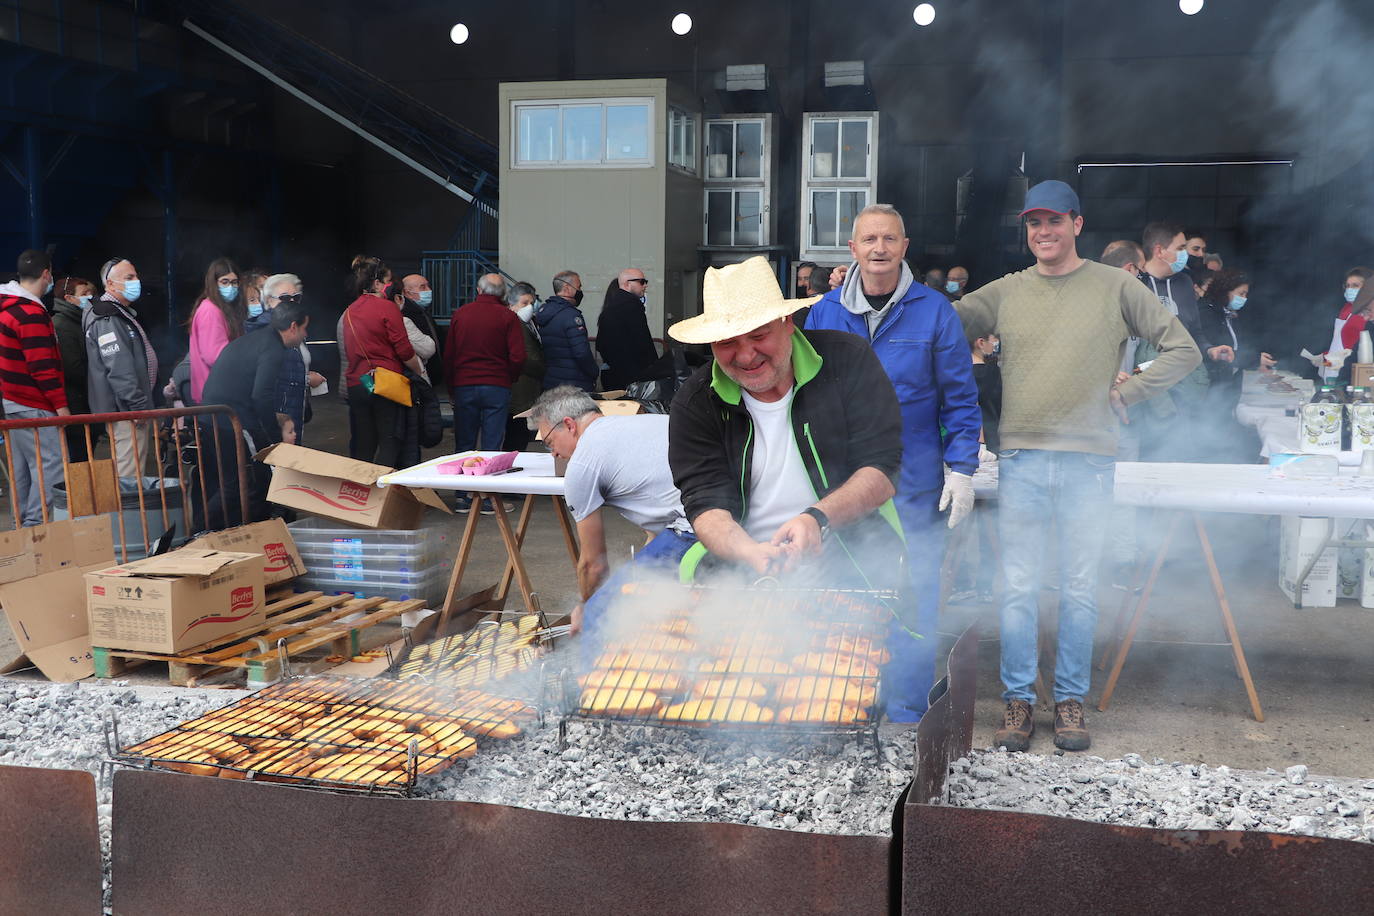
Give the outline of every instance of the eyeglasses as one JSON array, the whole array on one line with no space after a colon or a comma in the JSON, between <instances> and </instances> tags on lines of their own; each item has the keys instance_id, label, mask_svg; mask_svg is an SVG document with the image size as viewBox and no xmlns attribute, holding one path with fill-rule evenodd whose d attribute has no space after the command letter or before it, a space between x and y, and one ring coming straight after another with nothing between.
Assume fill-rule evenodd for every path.
<instances>
[{"instance_id":1,"label":"eyeglasses","mask_svg":"<svg viewBox=\"0 0 1374 916\"><path fill-rule=\"evenodd\" d=\"M647 286L649 282L646 278L630 278L627 282L637 283L641 283Z\"/></svg>"}]
</instances>

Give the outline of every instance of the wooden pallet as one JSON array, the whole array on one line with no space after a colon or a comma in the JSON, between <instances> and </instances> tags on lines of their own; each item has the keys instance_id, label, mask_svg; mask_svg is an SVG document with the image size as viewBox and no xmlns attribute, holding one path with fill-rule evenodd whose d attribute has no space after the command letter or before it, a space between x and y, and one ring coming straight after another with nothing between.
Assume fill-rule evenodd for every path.
<instances>
[{"instance_id":1,"label":"wooden pallet","mask_svg":"<svg viewBox=\"0 0 1374 916\"><path fill-rule=\"evenodd\" d=\"M282 671L278 642L284 639L287 658L295 660L325 646L330 654L351 658L361 653L363 632L379 624L399 618L401 614L423 608L425 601L418 599L399 601L380 597L356 598L348 594L328 595L317 591L300 593L278 592L268 596L268 624L228 634L175 654L168 654L93 647L95 675L104 678L117 677L132 665L150 661L167 663L171 685L192 686L211 674L243 669L250 683L268 683L280 678ZM360 613L365 616L344 623L339 619Z\"/></svg>"}]
</instances>

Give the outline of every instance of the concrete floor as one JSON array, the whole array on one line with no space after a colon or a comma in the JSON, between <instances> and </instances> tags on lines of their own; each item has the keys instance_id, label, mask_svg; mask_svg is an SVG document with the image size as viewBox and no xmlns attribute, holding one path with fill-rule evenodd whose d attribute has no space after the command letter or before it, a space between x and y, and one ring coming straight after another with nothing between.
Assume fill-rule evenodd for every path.
<instances>
[{"instance_id":1,"label":"concrete floor","mask_svg":"<svg viewBox=\"0 0 1374 916\"><path fill-rule=\"evenodd\" d=\"M1089 712L1095 754L1112 758L1132 751L1150 757L1258 769L1304 763L1316 774L1361 777L1374 776L1374 738L1370 735L1374 706L1374 612L1346 599L1335 608L1295 610L1277 587L1277 519L1217 515L1206 522L1267 721L1255 722L1227 647L1163 644L1221 642L1225 637L1205 567L1192 536L1179 538L1108 711L1094 709L1107 673L1094 670ZM940 627L943 656L957 633L976 621L982 632L975 745L988 746L1001 715L996 606L992 605L945 606ZM524 554L541 604L546 611L564 613L577 601L575 577L551 507L541 501L532 522ZM463 592L473 591L497 581L505 555L493 519L483 517ZM332 396L317 399L306 445L345 453L348 424L342 403ZM612 563L625 560L643 536L617 516L607 522ZM1105 569L1100 597L1099 652L1108 635L1123 593L1107 587ZM1052 713L1039 709L1033 752L1052 753ZM447 527L455 546L466 517L429 514L428 523ZM135 682L165 683L165 673L145 668L130 675ZM1053 615L1058 593L1047 588L1042 597L1042 612ZM452 452L452 438L426 456ZM516 590L509 607L522 605Z\"/></svg>"}]
</instances>

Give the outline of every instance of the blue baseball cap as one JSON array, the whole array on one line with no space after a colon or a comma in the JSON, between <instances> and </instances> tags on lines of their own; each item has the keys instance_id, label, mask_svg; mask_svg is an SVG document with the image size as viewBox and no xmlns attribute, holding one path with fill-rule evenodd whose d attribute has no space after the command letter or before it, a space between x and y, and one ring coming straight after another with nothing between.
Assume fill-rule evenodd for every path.
<instances>
[{"instance_id":1,"label":"blue baseball cap","mask_svg":"<svg viewBox=\"0 0 1374 916\"><path fill-rule=\"evenodd\" d=\"M1071 212L1082 213L1079 199L1074 189L1064 182L1056 180L1048 180L1039 183L1028 189L1020 216L1024 217L1027 213L1036 210L1044 210L1065 216Z\"/></svg>"}]
</instances>

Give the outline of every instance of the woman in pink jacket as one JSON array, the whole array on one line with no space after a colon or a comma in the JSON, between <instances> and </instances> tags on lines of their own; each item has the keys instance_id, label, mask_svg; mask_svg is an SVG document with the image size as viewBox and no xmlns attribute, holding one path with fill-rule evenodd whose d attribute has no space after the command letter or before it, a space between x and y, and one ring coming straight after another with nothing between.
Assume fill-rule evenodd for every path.
<instances>
[{"instance_id":1,"label":"woman in pink jacket","mask_svg":"<svg viewBox=\"0 0 1374 916\"><path fill-rule=\"evenodd\" d=\"M194 403L199 404L210 370L220 353L229 342L242 335L247 314L239 290L239 275L233 262L226 258L219 258L211 262L206 272L201 298L191 319L189 357L191 377L191 396Z\"/></svg>"}]
</instances>

